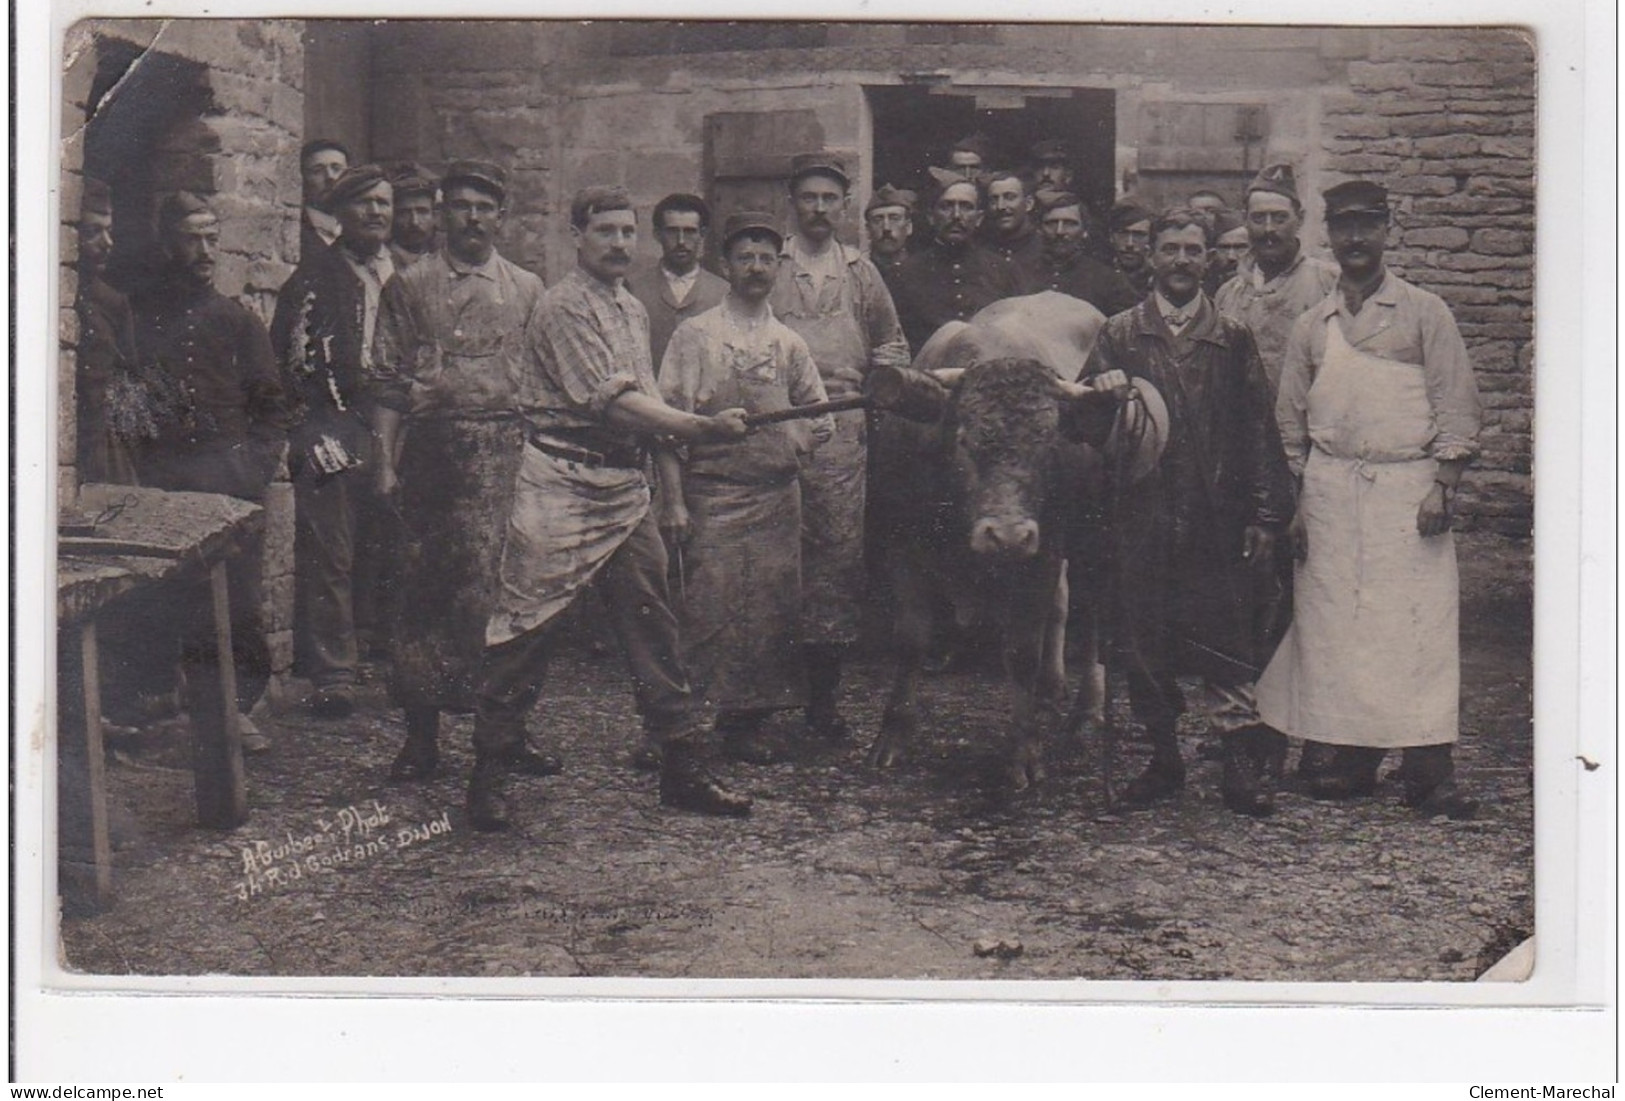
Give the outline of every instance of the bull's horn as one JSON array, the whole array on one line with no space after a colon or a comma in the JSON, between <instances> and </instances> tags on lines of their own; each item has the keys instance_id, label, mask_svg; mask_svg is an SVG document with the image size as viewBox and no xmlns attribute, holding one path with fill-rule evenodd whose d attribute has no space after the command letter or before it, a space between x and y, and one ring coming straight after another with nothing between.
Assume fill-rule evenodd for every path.
<instances>
[{"instance_id":1,"label":"bull's horn","mask_svg":"<svg viewBox=\"0 0 1625 1101\"><path fill-rule=\"evenodd\" d=\"M942 368L932 369L926 372L940 384L949 389L957 388L962 381L967 369L962 367L955 368Z\"/></svg>"},{"instance_id":2,"label":"bull's horn","mask_svg":"<svg viewBox=\"0 0 1625 1101\"><path fill-rule=\"evenodd\" d=\"M1085 384L1054 376L1051 380L1052 393L1060 400L1066 401L1077 400L1091 396L1097 393L1093 388Z\"/></svg>"}]
</instances>

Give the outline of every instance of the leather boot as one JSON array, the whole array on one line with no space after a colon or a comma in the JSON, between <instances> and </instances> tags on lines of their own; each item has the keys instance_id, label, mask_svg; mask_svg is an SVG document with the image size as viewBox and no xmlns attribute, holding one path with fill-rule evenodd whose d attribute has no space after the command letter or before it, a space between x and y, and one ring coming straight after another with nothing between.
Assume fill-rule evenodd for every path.
<instances>
[{"instance_id":1,"label":"leather boot","mask_svg":"<svg viewBox=\"0 0 1625 1101\"><path fill-rule=\"evenodd\" d=\"M1307 792L1313 799L1337 801L1368 797L1374 794L1377 786L1377 771L1383 756L1383 750L1373 750L1362 747L1338 747L1327 770L1308 783Z\"/></svg>"},{"instance_id":2,"label":"leather boot","mask_svg":"<svg viewBox=\"0 0 1625 1101\"><path fill-rule=\"evenodd\" d=\"M1472 819L1480 806L1477 800L1460 792L1455 782L1452 747L1445 745L1406 748L1399 773L1403 784L1402 803L1427 817L1444 816L1454 820Z\"/></svg>"},{"instance_id":3,"label":"leather boot","mask_svg":"<svg viewBox=\"0 0 1625 1101\"><path fill-rule=\"evenodd\" d=\"M1301 784L1308 785L1331 769L1335 754L1335 747L1327 743L1305 740L1300 755L1296 769L1296 778Z\"/></svg>"},{"instance_id":4,"label":"leather boot","mask_svg":"<svg viewBox=\"0 0 1625 1101\"><path fill-rule=\"evenodd\" d=\"M390 769L389 778L391 782L399 783L424 781L433 778L438 772L439 759L438 746L439 710L435 708L407 708L406 713L406 739Z\"/></svg>"},{"instance_id":5,"label":"leather boot","mask_svg":"<svg viewBox=\"0 0 1625 1101\"><path fill-rule=\"evenodd\" d=\"M751 813L752 801L725 788L705 769L692 735L663 743L660 779L660 800L663 805L703 814L744 817Z\"/></svg>"},{"instance_id":6,"label":"leather boot","mask_svg":"<svg viewBox=\"0 0 1625 1101\"><path fill-rule=\"evenodd\" d=\"M1268 778L1268 763L1274 752L1273 741L1267 736L1284 737L1266 727L1254 726L1230 733L1225 739L1221 792L1226 807L1236 814L1262 818L1273 814L1274 806Z\"/></svg>"},{"instance_id":7,"label":"leather boot","mask_svg":"<svg viewBox=\"0 0 1625 1101\"><path fill-rule=\"evenodd\" d=\"M1147 732L1153 748L1151 761L1146 770L1128 784L1123 793L1121 801L1128 806L1143 807L1175 795L1183 788L1185 772L1176 737L1172 730Z\"/></svg>"},{"instance_id":8,"label":"leather boot","mask_svg":"<svg viewBox=\"0 0 1625 1101\"><path fill-rule=\"evenodd\" d=\"M542 751L527 740L517 744L505 752L504 760L510 772L517 774L539 777L553 776L563 771L563 762L558 756Z\"/></svg>"},{"instance_id":9,"label":"leather boot","mask_svg":"<svg viewBox=\"0 0 1625 1101\"><path fill-rule=\"evenodd\" d=\"M476 831L493 832L508 829L510 822L504 790L507 768L506 763L502 758L483 755L476 757L468 788L466 809L470 824Z\"/></svg>"},{"instance_id":10,"label":"leather boot","mask_svg":"<svg viewBox=\"0 0 1625 1101\"><path fill-rule=\"evenodd\" d=\"M837 702L844 648L838 645L816 644L804 644L803 656L808 678L809 701L804 711L807 727L812 735L834 742L843 740L849 733L848 723L839 713Z\"/></svg>"}]
</instances>

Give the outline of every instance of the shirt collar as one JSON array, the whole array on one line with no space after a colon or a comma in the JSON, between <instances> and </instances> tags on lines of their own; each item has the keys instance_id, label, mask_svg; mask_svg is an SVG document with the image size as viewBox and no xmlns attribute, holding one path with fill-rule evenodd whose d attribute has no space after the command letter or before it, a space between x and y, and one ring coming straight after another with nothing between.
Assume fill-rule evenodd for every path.
<instances>
[{"instance_id":1,"label":"shirt collar","mask_svg":"<svg viewBox=\"0 0 1625 1101\"><path fill-rule=\"evenodd\" d=\"M1399 287L1396 278L1390 270L1384 265L1382 278L1376 287L1362 302L1362 313L1365 306L1375 304L1392 307L1398 304ZM1340 281L1333 285L1327 297L1319 308L1321 319L1328 319L1338 314L1344 307L1344 298Z\"/></svg>"},{"instance_id":2,"label":"shirt collar","mask_svg":"<svg viewBox=\"0 0 1625 1101\"><path fill-rule=\"evenodd\" d=\"M1291 262L1276 276L1272 279L1265 276L1255 257L1250 254L1244 258L1237 273L1246 275L1248 283L1257 289L1289 277L1304 263L1307 253L1300 242L1298 250Z\"/></svg>"},{"instance_id":3,"label":"shirt collar","mask_svg":"<svg viewBox=\"0 0 1625 1101\"><path fill-rule=\"evenodd\" d=\"M615 303L619 303L622 295L627 293L624 279L618 278L612 283L606 283L594 276L578 264L567 276L598 296Z\"/></svg>"},{"instance_id":4,"label":"shirt collar","mask_svg":"<svg viewBox=\"0 0 1625 1101\"><path fill-rule=\"evenodd\" d=\"M800 235L793 234L786 238L780 254L782 258L794 260L806 259L816 261L815 257L804 248ZM832 239L830 247L838 264L848 266L857 262L861 254L848 251L842 242L838 238Z\"/></svg>"},{"instance_id":5,"label":"shirt collar","mask_svg":"<svg viewBox=\"0 0 1625 1101\"><path fill-rule=\"evenodd\" d=\"M1135 308L1138 332L1142 335L1166 337L1171 335L1189 340L1200 340L1217 344L1223 344L1221 319L1204 292L1194 300L1195 312L1179 334L1174 334L1163 318L1159 304L1160 292L1154 290Z\"/></svg>"},{"instance_id":6,"label":"shirt collar","mask_svg":"<svg viewBox=\"0 0 1625 1101\"><path fill-rule=\"evenodd\" d=\"M494 250L485 262L478 264L472 264L458 259L448 250L443 253L447 264L454 274L460 276L475 276L494 281L498 281L498 253Z\"/></svg>"}]
</instances>

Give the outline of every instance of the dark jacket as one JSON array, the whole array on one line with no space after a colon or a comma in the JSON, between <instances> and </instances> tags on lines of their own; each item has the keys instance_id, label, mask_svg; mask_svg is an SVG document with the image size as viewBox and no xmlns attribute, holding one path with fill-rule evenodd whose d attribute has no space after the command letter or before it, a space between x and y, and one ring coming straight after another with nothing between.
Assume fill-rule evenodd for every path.
<instances>
[{"instance_id":1,"label":"dark jacket","mask_svg":"<svg viewBox=\"0 0 1625 1101\"><path fill-rule=\"evenodd\" d=\"M1046 289L1042 236L1029 219L1013 238L1006 240L990 234L984 246L1005 262L1018 294L1030 294Z\"/></svg>"},{"instance_id":2,"label":"dark jacket","mask_svg":"<svg viewBox=\"0 0 1625 1101\"><path fill-rule=\"evenodd\" d=\"M687 299L679 304L673 298L671 288L661 269L660 261L656 260L636 265L626 278L626 286L644 306L648 314L652 364L658 376L670 338L678 325L719 305L730 289L728 282L701 266Z\"/></svg>"},{"instance_id":3,"label":"dark jacket","mask_svg":"<svg viewBox=\"0 0 1625 1101\"><path fill-rule=\"evenodd\" d=\"M1109 317L1135 306L1140 297L1120 273L1080 250L1070 258L1058 261L1046 260L1042 270L1042 280L1038 290L1048 289L1087 301Z\"/></svg>"},{"instance_id":4,"label":"dark jacket","mask_svg":"<svg viewBox=\"0 0 1625 1101\"><path fill-rule=\"evenodd\" d=\"M280 290L269 334L284 386L291 398L290 466L295 479L310 473L309 451L324 435L340 440L355 458L364 460L370 455L371 441L363 402L367 390L363 369L365 295L363 285L335 244L307 255Z\"/></svg>"},{"instance_id":5,"label":"dark jacket","mask_svg":"<svg viewBox=\"0 0 1625 1101\"><path fill-rule=\"evenodd\" d=\"M1115 369L1152 383L1168 406L1168 442L1154 473L1141 483L1118 487L1107 507L1112 528L1114 639L1134 668L1210 674L1232 679L1255 679L1265 656L1256 652L1254 570L1242 557L1244 528L1255 525L1278 532L1293 513L1293 486L1275 422L1270 387L1248 328L1221 315L1204 295L1197 316L1175 337L1150 298L1110 318L1096 341L1085 373L1093 375ZM1065 427L1069 435L1104 446L1111 413L1092 403L1078 405Z\"/></svg>"},{"instance_id":6,"label":"dark jacket","mask_svg":"<svg viewBox=\"0 0 1625 1101\"><path fill-rule=\"evenodd\" d=\"M910 349L917 352L937 329L950 320L966 320L990 303L1021 293L1005 261L975 242L953 247L934 240L929 245L909 253L891 286L900 321Z\"/></svg>"},{"instance_id":7,"label":"dark jacket","mask_svg":"<svg viewBox=\"0 0 1625 1101\"><path fill-rule=\"evenodd\" d=\"M224 493L253 500L260 498L280 463L288 422L286 401L265 325L245 307L208 286L200 286L167 269L131 297L138 349L181 400L158 410L155 437L142 448L136 463L142 483L159 488Z\"/></svg>"},{"instance_id":8,"label":"dark jacket","mask_svg":"<svg viewBox=\"0 0 1625 1101\"><path fill-rule=\"evenodd\" d=\"M122 408L132 394L137 359L133 317L128 299L99 278L82 276L75 305L79 327L76 354L76 460L80 481L125 484L136 482L128 412Z\"/></svg>"}]
</instances>

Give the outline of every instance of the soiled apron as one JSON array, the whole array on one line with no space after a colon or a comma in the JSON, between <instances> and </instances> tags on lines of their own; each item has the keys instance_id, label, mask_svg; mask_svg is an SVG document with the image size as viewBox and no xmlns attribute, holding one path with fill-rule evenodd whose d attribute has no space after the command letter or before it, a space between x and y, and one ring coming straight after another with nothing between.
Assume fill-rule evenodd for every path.
<instances>
[{"instance_id":1,"label":"soiled apron","mask_svg":"<svg viewBox=\"0 0 1625 1101\"><path fill-rule=\"evenodd\" d=\"M866 585L863 526L866 489L866 415L862 410L833 414L834 436L818 447L802 469L802 584L804 642L822 644L849 643L858 639L860 602ZM772 306L779 319L804 338L832 399L856 391L849 383L832 380L834 371L847 367L866 374L869 359L855 277L845 271L839 279L780 278L791 291L775 297Z\"/></svg>"},{"instance_id":2,"label":"soiled apron","mask_svg":"<svg viewBox=\"0 0 1625 1101\"><path fill-rule=\"evenodd\" d=\"M1259 712L1267 723L1295 736L1338 745L1390 748L1450 743L1458 737L1459 668L1457 563L1451 533L1424 539L1417 531L1417 511L1436 477L1437 463L1425 451L1436 432L1420 368L1360 352L1349 346L1335 320L1327 326L1325 361L1307 396L1311 443L1299 506L1307 531L1309 556L1295 571L1294 621L1258 685Z\"/></svg>"},{"instance_id":3,"label":"soiled apron","mask_svg":"<svg viewBox=\"0 0 1625 1101\"><path fill-rule=\"evenodd\" d=\"M542 626L566 608L593 579L647 514L650 502L649 487L641 469L585 466L545 454L527 442L524 447L502 551L494 609L486 626L486 645L500 644Z\"/></svg>"}]
</instances>

